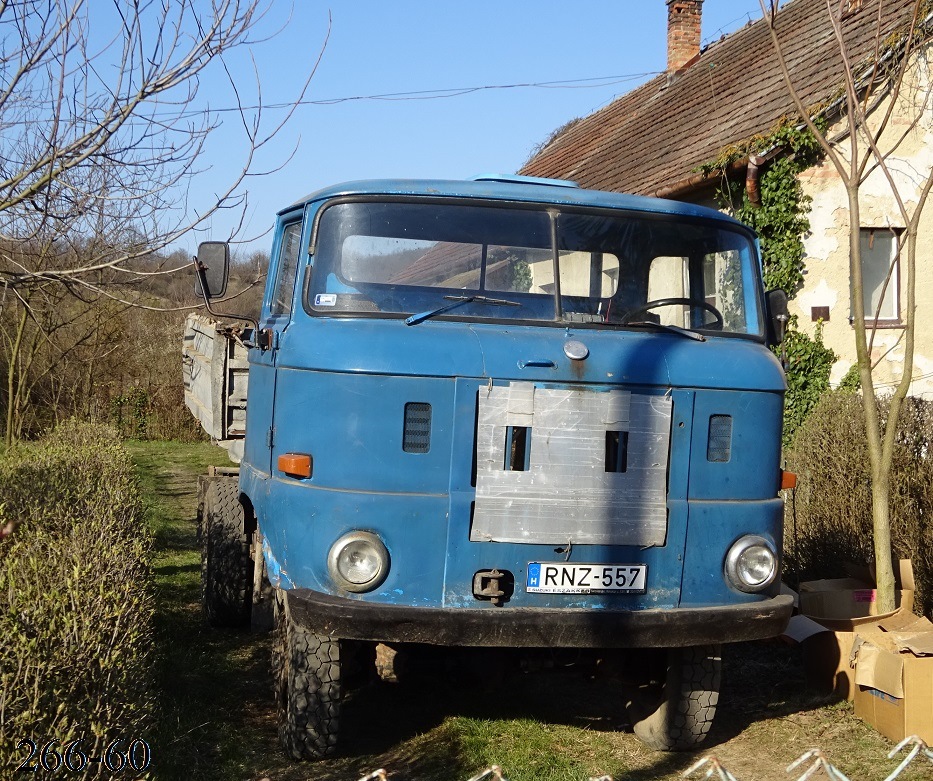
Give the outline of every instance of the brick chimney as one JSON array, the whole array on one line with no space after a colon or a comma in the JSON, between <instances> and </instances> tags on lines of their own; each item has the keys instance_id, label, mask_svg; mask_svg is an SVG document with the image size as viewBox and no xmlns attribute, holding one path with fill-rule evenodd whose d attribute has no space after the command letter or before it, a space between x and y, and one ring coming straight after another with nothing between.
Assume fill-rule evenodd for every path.
<instances>
[{"instance_id":1,"label":"brick chimney","mask_svg":"<svg viewBox=\"0 0 933 781\"><path fill-rule=\"evenodd\" d=\"M703 0L666 0L668 7L668 31L667 35L668 47L667 67L668 73L673 73L685 67L700 53L701 31L701 8Z\"/></svg>"}]
</instances>

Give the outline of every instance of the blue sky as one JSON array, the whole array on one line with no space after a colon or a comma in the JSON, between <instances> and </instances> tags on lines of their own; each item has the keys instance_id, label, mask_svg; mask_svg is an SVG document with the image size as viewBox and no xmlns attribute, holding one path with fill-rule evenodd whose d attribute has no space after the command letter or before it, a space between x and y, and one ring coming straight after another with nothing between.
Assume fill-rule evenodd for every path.
<instances>
[{"instance_id":1,"label":"blue sky","mask_svg":"<svg viewBox=\"0 0 933 781\"><path fill-rule=\"evenodd\" d=\"M294 147L294 156L278 171L248 181L249 205L242 237L249 239L267 231L278 209L323 186L353 179L393 177L464 178L477 174L514 172L553 130L569 120L590 113L665 69L667 7L664 0L474 0L468 3L406 0L336 0L331 4L296 0L290 20L288 5L276 0L261 25L264 31L282 30L273 38L232 54L227 63L248 103L255 98L254 59L265 104L292 101L321 53L331 17L330 37L304 100L317 102L299 107L286 129L262 155L257 170L282 164ZM221 189L242 162L243 146L236 115L225 112L191 194L192 205ZM758 0L704 0L702 36L705 44L761 16ZM233 217L222 212L186 243L191 249L199 240L228 238ZM228 84L208 76L202 83L202 96L209 95L212 109L233 105ZM428 97L446 89L494 87L446 97ZM271 243L268 235L248 243L247 249L264 249ZM497 87L562 82L546 87ZM272 123L280 114L269 110L263 119ZM395 98L355 99L392 94Z\"/></svg>"}]
</instances>

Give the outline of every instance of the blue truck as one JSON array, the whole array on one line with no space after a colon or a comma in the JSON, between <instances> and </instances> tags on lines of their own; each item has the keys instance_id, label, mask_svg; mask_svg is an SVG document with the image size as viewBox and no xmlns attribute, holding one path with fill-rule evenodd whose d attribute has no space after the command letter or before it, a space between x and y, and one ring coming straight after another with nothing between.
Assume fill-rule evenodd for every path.
<instances>
[{"instance_id":1,"label":"blue truck","mask_svg":"<svg viewBox=\"0 0 933 781\"><path fill-rule=\"evenodd\" d=\"M722 643L776 636L791 615L791 598L780 594L782 527L780 448L785 377L770 346L779 343L787 313L784 294L764 291L756 238L748 228L720 212L693 205L579 188L570 182L519 177L482 177L468 181L383 180L348 183L319 191L278 212L261 316L247 327L220 327L194 316L185 340L189 404L218 442L229 444L240 469L203 478L199 510L205 612L214 624L241 624L271 613L279 731L284 750L297 759L321 758L353 739L340 733L341 682L350 666L391 663L395 651L426 645L465 648L594 649L620 655L639 681L626 705L636 735L657 750L690 749L706 739L718 700ZM208 307L224 295L230 256L225 243L202 244L194 267Z\"/></svg>"}]
</instances>

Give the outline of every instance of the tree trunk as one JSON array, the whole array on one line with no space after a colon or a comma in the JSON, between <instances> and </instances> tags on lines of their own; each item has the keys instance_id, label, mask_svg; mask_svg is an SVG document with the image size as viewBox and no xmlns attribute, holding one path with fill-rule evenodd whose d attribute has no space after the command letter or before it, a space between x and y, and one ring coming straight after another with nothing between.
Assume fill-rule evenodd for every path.
<instances>
[{"instance_id":1,"label":"tree trunk","mask_svg":"<svg viewBox=\"0 0 933 781\"><path fill-rule=\"evenodd\" d=\"M890 472L893 450L884 447L873 381L871 356L868 349L864 306L860 240L860 227L859 180L854 178L846 183L849 206L849 230L850 274L853 284L853 322L855 333L856 352L860 378L871 475L872 517L877 596L877 608L880 613L894 611L894 579L891 555L890 508Z\"/></svg>"},{"instance_id":2,"label":"tree trunk","mask_svg":"<svg viewBox=\"0 0 933 781\"><path fill-rule=\"evenodd\" d=\"M11 346L9 358L7 381L8 400L6 414L4 443L8 447L12 445L14 438L14 431L15 409L19 393L17 386L16 379L23 336L28 318L28 311L24 307L18 324L15 338Z\"/></svg>"},{"instance_id":3,"label":"tree trunk","mask_svg":"<svg viewBox=\"0 0 933 781\"><path fill-rule=\"evenodd\" d=\"M886 613L895 610L895 582L891 552L890 495L890 462L881 464L878 470L872 469L872 507L876 589L877 599L876 608L879 613Z\"/></svg>"}]
</instances>

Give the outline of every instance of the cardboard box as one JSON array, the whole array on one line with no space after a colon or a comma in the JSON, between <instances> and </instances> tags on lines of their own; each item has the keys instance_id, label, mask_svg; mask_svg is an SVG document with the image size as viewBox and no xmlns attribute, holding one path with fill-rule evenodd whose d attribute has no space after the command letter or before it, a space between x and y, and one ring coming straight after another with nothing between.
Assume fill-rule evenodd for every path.
<instances>
[{"instance_id":1,"label":"cardboard box","mask_svg":"<svg viewBox=\"0 0 933 781\"><path fill-rule=\"evenodd\" d=\"M928 743L933 743L933 623L924 618L902 613L859 629L852 649L856 659L855 676L855 710L857 715L869 723L880 733L897 743L910 735L917 735Z\"/></svg>"},{"instance_id":2,"label":"cardboard box","mask_svg":"<svg viewBox=\"0 0 933 781\"><path fill-rule=\"evenodd\" d=\"M848 567L851 577L801 582L799 597L800 615L794 616L784 634L785 638L801 644L804 664L808 685L816 691L827 694L833 693L852 701L856 691L854 661L851 657L856 634L860 627L875 624L879 621L901 615L911 615L915 583L910 560L901 560L898 569L898 583L901 587L896 595L897 611L877 615L877 593L874 587L873 573L867 568Z\"/></svg>"},{"instance_id":3,"label":"cardboard box","mask_svg":"<svg viewBox=\"0 0 933 781\"><path fill-rule=\"evenodd\" d=\"M808 687L821 694L834 694L851 702L854 698L856 686L852 650L858 627L876 623L880 617L867 617L844 620L826 621L833 626L826 626L801 614L792 617L782 638L801 645L803 663ZM883 617L892 617L904 613L898 610Z\"/></svg>"},{"instance_id":4,"label":"cardboard box","mask_svg":"<svg viewBox=\"0 0 933 781\"><path fill-rule=\"evenodd\" d=\"M825 625L827 621L845 621L855 618L863 618L878 615L877 604L877 593L873 579L866 570L862 576L801 582L799 592L799 604L801 613ZM895 597L895 607L909 612L912 608L915 584L910 560L901 560L896 575L898 587ZM840 631L848 631L841 627Z\"/></svg>"}]
</instances>

